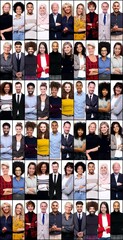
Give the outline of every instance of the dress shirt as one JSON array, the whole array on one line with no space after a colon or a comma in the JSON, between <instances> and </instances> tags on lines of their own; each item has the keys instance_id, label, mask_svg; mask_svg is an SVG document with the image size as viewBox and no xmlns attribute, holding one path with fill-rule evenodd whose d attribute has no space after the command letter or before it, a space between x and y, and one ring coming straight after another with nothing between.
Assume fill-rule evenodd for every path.
<instances>
[{"instance_id":1,"label":"dress shirt","mask_svg":"<svg viewBox=\"0 0 123 240\"><path fill-rule=\"evenodd\" d=\"M79 118L85 118L85 112L86 98L86 94L83 92L82 91L79 95L77 92L75 92L74 97L74 118L79 119L77 118L81 119Z\"/></svg>"},{"instance_id":2,"label":"dress shirt","mask_svg":"<svg viewBox=\"0 0 123 240\"><path fill-rule=\"evenodd\" d=\"M117 184L117 182L118 178L119 174L120 173L116 174L114 172L115 179Z\"/></svg>"},{"instance_id":3,"label":"dress shirt","mask_svg":"<svg viewBox=\"0 0 123 240\"><path fill-rule=\"evenodd\" d=\"M50 134L50 158L55 159L59 159L60 157L60 153L61 139L61 133L57 132L55 135L52 131Z\"/></svg>"},{"instance_id":4,"label":"dress shirt","mask_svg":"<svg viewBox=\"0 0 123 240\"><path fill-rule=\"evenodd\" d=\"M41 212L41 222L44 226L45 225L46 219L46 213L44 213ZM43 214L44 214L44 225L42 221L43 219Z\"/></svg>"},{"instance_id":5,"label":"dress shirt","mask_svg":"<svg viewBox=\"0 0 123 240\"><path fill-rule=\"evenodd\" d=\"M19 53L16 52L16 56L17 60L19 55L19 61L21 58L21 52Z\"/></svg>"},{"instance_id":6,"label":"dress shirt","mask_svg":"<svg viewBox=\"0 0 123 240\"><path fill-rule=\"evenodd\" d=\"M83 213L82 212L80 213L77 212L77 218L80 219L78 218L82 219Z\"/></svg>"},{"instance_id":7,"label":"dress shirt","mask_svg":"<svg viewBox=\"0 0 123 240\"><path fill-rule=\"evenodd\" d=\"M116 25L118 25L118 28L122 28L123 29L123 17L123 13L119 12L116 16L116 14L113 13L115 12L111 13L111 28L115 26ZM111 35L119 35L123 34L123 31L122 29L122 31L119 31L111 32Z\"/></svg>"},{"instance_id":8,"label":"dress shirt","mask_svg":"<svg viewBox=\"0 0 123 240\"><path fill-rule=\"evenodd\" d=\"M8 160L12 159L12 136L8 135L6 136L2 135L1 138L1 144L2 146L0 151L1 153L1 159Z\"/></svg>"},{"instance_id":9,"label":"dress shirt","mask_svg":"<svg viewBox=\"0 0 123 240\"><path fill-rule=\"evenodd\" d=\"M20 195L24 194L25 190L24 192L24 186L25 180L22 176L19 181L15 178L17 177L14 177L13 180L13 193L16 194L20 194ZM23 188L23 190L20 190L20 188Z\"/></svg>"},{"instance_id":10,"label":"dress shirt","mask_svg":"<svg viewBox=\"0 0 123 240\"><path fill-rule=\"evenodd\" d=\"M62 214L59 212L58 211L55 215L53 212L50 212L49 215L49 227L50 229L53 225L57 225L58 228L62 228ZM61 234L61 231L52 231L51 230L50 235L57 235Z\"/></svg>"},{"instance_id":11,"label":"dress shirt","mask_svg":"<svg viewBox=\"0 0 123 240\"><path fill-rule=\"evenodd\" d=\"M110 68L111 63L110 58L108 58L107 56L105 61L101 59L103 58L101 56L99 59L99 74L106 74L106 75L110 74L110 70L107 71L106 68L107 68L111 69Z\"/></svg>"}]
</instances>

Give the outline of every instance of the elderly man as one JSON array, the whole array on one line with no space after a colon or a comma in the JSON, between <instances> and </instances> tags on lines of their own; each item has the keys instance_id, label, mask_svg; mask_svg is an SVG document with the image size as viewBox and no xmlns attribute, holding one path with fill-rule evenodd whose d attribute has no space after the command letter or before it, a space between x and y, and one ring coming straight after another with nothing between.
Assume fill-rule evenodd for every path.
<instances>
[{"instance_id":1,"label":"elderly man","mask_svg":"<svg viewBox=\"0 0 123 240\"><path fill-rule=\"evenodd\" d=\"M49 35L50 33L49 38L51 40L61 40L61 28L62 16L59 12L58 14L59 8L59 7L58 3L53 3L51 6L52 13L50 14L49 19Z\"/></svg>"},{"instance_id":2,"label":"elderly man","mask_svg":"<svg viewBox=\"0 0 123 240\"><path fill-rule=\"evenodd\" d=\"M111 175L111 200L123 200L123 174L121 173L120 172L121 167L119 162L115 162L112 167L113 171L113 173Z\"/></svg>"}]
</instances>

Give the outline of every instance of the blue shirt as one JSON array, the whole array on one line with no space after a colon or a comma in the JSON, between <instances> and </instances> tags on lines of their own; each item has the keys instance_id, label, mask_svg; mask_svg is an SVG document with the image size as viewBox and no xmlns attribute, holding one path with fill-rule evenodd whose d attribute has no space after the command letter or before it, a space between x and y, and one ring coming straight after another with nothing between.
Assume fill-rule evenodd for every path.
<instances>
[{"instance_id":1,"label":"blue shirt","mask_svg":"<svg viewBox=\"0 0 123 240\"><path fill-rule=\"evenodd\" d=\"M86 97L86 95L83 91L81 94L79 94L76 92L75 91L74 98L74 118L80 119L81 118L85 118L86 114L85 113Z\"/></svg>"},{"instance_id":2,"label":"blue shirt","mask_svg":"<svg viewBox=\"0 0 123 240\"><path fill-rule=\"evenodd\" d=\"M99 60L99 74L106 74L106 75L110 74L110 70L108 70L107 72L106 68L109 68L110 69L111 63L110 58L106 57L106 60L104 61L103 62L102 57L100 57Z\"/></svg>"},{"instance_id":3,"label":"blue shirt","mask_svg":"<svg viewBox=\"0 0 123 240\"><path fill-rule=\"evenodd\" d=\"M24 183L25 181L23 177L21 177L19 181L15 178L17 177L14 177L13 180L13 193L16 194L20 194L20 195L24 194L24 189L22 190L20 190L20 188L24 188Z\"/></svg>"},{"instance_id":4,"label":"blue shirt","mask_svg":"<svg viewBox=\"0 0 123 240\"><path fill-rule=\"evenodd\" d=\"M122 28L123 29L123 17L123 13L119 12L118 15L116 15L113 13L115 12L111 13L111 29L112 27L113 29L114 25L118 25L118 28ZM123 34L123 31L122 29L122 31L115 31L111 32L111 35L119 35Z\"/></svg>"},{"instance_id":5,"label":"blue shirt","mask_svg":"<svg viewBox=\"0 0 123 240\"><path fill-rule=\"evenodd\" d=\"M50 134L50 158L55 159L60 158L60 154L61 142L61 133L58 132L55 134L54 135L52 131Z\"/></svg>"}]
</instances>

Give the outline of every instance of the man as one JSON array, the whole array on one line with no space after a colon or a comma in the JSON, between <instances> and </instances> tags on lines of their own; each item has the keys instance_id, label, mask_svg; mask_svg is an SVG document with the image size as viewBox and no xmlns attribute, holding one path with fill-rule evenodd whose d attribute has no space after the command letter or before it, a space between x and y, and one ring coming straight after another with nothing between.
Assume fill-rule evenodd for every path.
<instances>
[{"instance_id":1,"label":"man","mask_svg":"<svg viewBox=\"0 0 123 240\"><path fill-rule=\"evenodd\" d=\"M74 240L84 240L86 239L85 234L86 236L86 214L87 213L83 212L83 202L81 201L77 201L76 204L76 208L77 212L74 213Z\"/></svg>"},{"instance_id":2,"label":"man","mask_svg":"<svg viewBox=\"0 0 123 240\"><path fill-rule=\"evenodd\" d=\"M15 89L16 93L13 94L13 118L15 120L21 120L25 119L25 113L24 109L25 103L25 95L21 92L22 90L22 83L20 82L16 82L15 85Z\"/></svg>"},{"instance_id":3,"label":"man","mask_svg":"<svg viewBox=\"0 0 123 240\"><path fill-rule=\"evenodd\" d=\"M38 225L37 223L37 239L43 239L41 240L49 239L49 214L46 213L47 207L48 209L48 204L45 202L41 202L40 205L41 212L38 214L37 221Z\"/></svg>"},{"instance_id":4,"label":"man","mask_svg":"<svg viewBox=\"0 0 123 240\"><path fill-rule=\"evenodd\" d=\"M12 137L13 136L9 135L11 125L10 127L10 124L8 122L4 122L6 123L3 123L2 127L3 131L3 135L1 137L1 143L0 147L1 157L2 160L11 160L12 158Z\"/></svg>"},{"instance_id":5,"label":"man","mask_svg":"<svg viewBox=\"0 0 123 240\"><path fill-rule=\"evenodd\" d=\"M101 3L102 14L101 12L99 15L99 29L98 27L99 31L99 39L102 40L107 41L105 40L110 40L110 14L108 12L109 8L109 4L106 2L105 2Z\"/></svg>"},{"instance_id":6,"label":"man","mask_svg":"<svg viewBox=\"0 0 123 240\"><path fill-rule=\"evenodd\" d=\"M118 162L115 162L112 167L113 171L113 173L111 175L111 200L123 200L123 174L120 173L121 166L120 165Z\"/></svg>"},{"instance_id":7,"label":"man","mask_svg":"<svg viewBox=\"0 0 123 240\"><path fill-rule=\"evenodd\" d=\"M0 240L12 240L12 220L11 211L11 207L9 203L5 202L1 205L1 213L2 213L0 217Z\"/></svg>"},{"instance_id":8,"label":"man","mask_svg":"<svg viewBox=\"0 0 123 240\"><path fill-rule=\"evenodd\" d=\"M94 172L95 170L95 163L93 162L89 162L88 165L88 169L87 180L86 191L87 189L86 198L89 199L98 199L98 177L96 173Z\"/></svg>"},{"instance_id":9,"label":"man","mask_svg":"<svg viewBox=\"0 0 123 240\"><path fill-rule=\"evenodd\" d=\"M62 159L65 160L72 160L73 158L73 150L74 150L73 146L74 142L74 138L73 135L70 134L71 123L69 121L65 121L67 122L64 122L63 127L64 133L62 135L61 142L62 146L61 147L62 155Z\"/></svg>"},{"instance_id":10,"label":"man","mask_svg":"<svg viewBox=\"0 0 123 240\"><path fill-rule=\"evenodd\" d=\"M36 16L33 12L34 10L34 6L32 2L28 2L26 5L27 14L26 12L25 17L25 39L36 39Z\"/></svg>"},{"instance_id":11,"label":"man","mask_svg":"<svg viewBox=\"0 0 123 240\"><path fill-rule=\"evenodd\" d=\"M24 163L20 161L14 161L13 164L13 173L15 176L13 179L13 200L24 200L24 191L25 179L20 175L24 174Z\"/></svg>"},{"instance_id":12,"label":"man","mask_svg":"<svg viewBox=\"0 0 123 240\"><path fill-rule=\"evenodd\" d=\"M61 240L61 236L62 222L62 214L58 211L59 207L59 205L57 201L53 201L51 205L52 212L49 213L49 225L50 239L57 240Z\"/></svg>"},{"instance_id":13,"label":"man","mask_svg":"<svg viewBox=\"0 0 123 240\"><path fill-rule=\"evenodd\" d=\"M37 49L37 44L34 42L26 42L25 45L25 49L28 54L25 57L25 79L33 80L36 79L36 73L37 63L37 59L35 55L34 54Z\"/></svg>"},{"instance_id":14,"label":"man","mask_svg":"<svg viewBox=\"0 0 123 240\"><path fill-rule=\"evenodd\" d=\"M120 239L122 240L123 238L123 226L122 228L123 222L123 213L120 212L120 203L119 201L115 201L113 204L113 210L115 211L111 212L111 239L114 240L120 240Z\"/></svg>"},{"instance_id":15,"label":"man","mask_svg":"<svg viewBox=\"0 0 123 240\"><path fill-rule=\"evenodd\" d=\"M51 6L52 13L49 16L49 35L50 33L49 38L51 40L61 40L61 29L62 15L58 13L59 9L59 7L58 3L53 3Z\"/></svg>"},{"instance_id":16,"label":"man","mask_svg":"<svg viewBox=\"0 0 123 240\"><path fill-rule=\"evenodd\" d=\"M25 60L25 55L22 51L21 53L22 49L22 43L20 41L16 41L14 45L15 49L15 52L14 52L12 57L13 61L13 79L21 80L24 79L24 69L25 65L24 58Z\"/></svg>"},{"instance_id":17,"label":"man","mask_svg":"<svg viewBox=\"0 0 123 240\"><path fill-rule=\"evenodd\" d=\"M98 226L98 216L94 213L96 213L97 210L98 212L98 203L94 201L90 201L92 202L87 202L86 204L86 208L89 213L86 217L86 240L98 240L97 232Z\"/></svg>"},{"instance_id":18,"label":"man","mask_svg":"<svg viewBox=\"0 0 123 240\"><path fill-rule=\"evenodd\" d=\"M51 200L54 199L62 200L61 199L61 174L58 172L59 166L58 162L52 162L52 167L53 173L49 174L49 195Z\"/></svg>"},{"instance_id":19,"label":"man","mask_svg":"<svg viewBox=\"0 0 123 240\"><path fill-rule=\"evenodd\" d=\"M113 7L112 5L113 11L111 14L111 40L122 40L123 34L123 13L120 12L120 2L115 1L114 3L113 1Z\"/></svg>"},{"instance_id":20,"label":"man","mask_svg":"<svg viewBox=\"0 0 123 240\"><path fill-rule=\"evenodd\" d=\"M50 159L60 159L60 154L61 138L61 134L62 133L58 132L58 123L57 121L53 121L51 124L52 132L50 134Z\"/></svg>"},{"instance_id":21,"label":"man","mask_svg":"<svg viewBox=\"0 0 123 240\"><path fill-rule=\"evenodd\" d=\"M95 82L92 81L88 83L88 94L86 94L86 119L89 120L97 120L98 118L98 96L94 94L96 84L95 86Z\"/></svg>"},{"instance_id":22,"label":"man","mask_svg":"<svg viewBox=\"0 0 123 240\"><path fill-rule=\"evenodd\" d=\"M85 109L86 101L85 103L86 99L86 95L83 91L83 83L81 81L77 81L76 84L76 90L77 90L74 94L74 119L85 119L86 115L85 114Z\"/></svg>"},{"instance_id":23,"label":"man","mask_svg":"<svg viewBox=\"0 0 123 240\"><path fill-rule=\"evenodd\" d=\"M28 120L26 119L31 120L29 119L33 120L37 119L37 97L34 95L35 85L31 82L27 84L27 90L28 94L29 95L25 96L25 119Z\"/></svg>"}]
</instances>

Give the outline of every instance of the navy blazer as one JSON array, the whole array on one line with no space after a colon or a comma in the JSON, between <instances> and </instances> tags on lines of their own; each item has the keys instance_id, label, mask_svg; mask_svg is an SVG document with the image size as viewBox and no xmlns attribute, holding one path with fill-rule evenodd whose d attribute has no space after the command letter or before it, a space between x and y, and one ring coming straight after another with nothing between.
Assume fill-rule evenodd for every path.
<instances>
[{"instance_id":1,"label":"navy blazer","mask_svg":"<svg viewBox=\"0 0 123 240\"><path fill-rule=\"evenodd\" d=\"M63 149L62 150L62 158L63 160L67 160L71 159L72 161L74 154L73 156L74 150L74 139L73 135L69 134L67 142L64 136L64 134L62 134L61 140L61 144L66 147ZM68 153L69 157L67 159L67 155Z\"/></svg>"},{"instance_id":2,"label":"navy blazer","mask_svg":"<svg viewBox=\"0 0 123 240\"><path fill-rule=\"evenodd\" d=\"M93 97L91 101L89 97L87 93L86 95L86 106L89 106L89 109L86 109L86 119L89 120L97 120L98 118L98 96L94 94L93 93ZM92 113L94 117L92 119L91 117Z\"/></svg>"},{"instance_id":3,"label":"navy blazer","mask_svg":"<svg viewBox=\"0 0 123 240\"><path fill-rule=\"evenodd\" d=\"M49 16L49 39L52 40L61 40L61 26L62 25L56 26L54 20L53 14L52 12ZM60 23L61 25L62 22L62 15L58 13L56 20L56 23Z\"/></svg>"},{"instance_id":4,"label":"navy blazer","mask_svg":"<svg viewBox=\"0 0 123 240\"><path fill-rule=\"evenodd\" d=\"M114 173L112 173L111 176L111 200L123 200L123 185L119 186L118 187L115 179ZM119 182L123 184L123 174L119 173L118 179L117 182Z\"/></svg>"}]
</instances>

